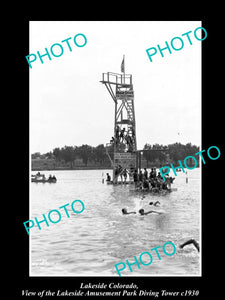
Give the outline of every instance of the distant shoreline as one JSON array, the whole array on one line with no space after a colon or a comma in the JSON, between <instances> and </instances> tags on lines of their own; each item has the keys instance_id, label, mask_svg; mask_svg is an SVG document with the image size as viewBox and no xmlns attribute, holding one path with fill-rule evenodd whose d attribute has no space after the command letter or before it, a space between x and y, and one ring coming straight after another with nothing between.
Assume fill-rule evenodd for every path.
<instances>
[{"instance_id":1,"label":"distant shoreline","mask_svg":"<svg viewBox=\"0 0 225 300\"><path fill-rule=\"evenodd\" d=\"M63 171L80 170L113 170L113 168L111 167L89 167L91 166L86 167L82 166L83 167L73 167L72 169L68 167L64 167L48 168L32 168L31 171ZM153 167L147 167L147 169L151 169ZM159 167L155 166L157 167L155 168L161 168ZM198 168L199 168L199 166L195 167ZM184 169L186 169L185 166Z\"/></svg>"},{"instance_id":2,"label":"distant shoreline","mask_svg":"<svg viewBox=\"0 0 225 300\"><path fill-rule=\"evenodd\" d=\"M86 167L82 166L83 167L75 167L71 168L67 167L63 167L47 168L32 168L31 171L57 171L59 170L64 171L69 170L67 171L76 170L99 170L114 169L111 167L89 167L91 166Z\"/></svg>"}]
</instances>

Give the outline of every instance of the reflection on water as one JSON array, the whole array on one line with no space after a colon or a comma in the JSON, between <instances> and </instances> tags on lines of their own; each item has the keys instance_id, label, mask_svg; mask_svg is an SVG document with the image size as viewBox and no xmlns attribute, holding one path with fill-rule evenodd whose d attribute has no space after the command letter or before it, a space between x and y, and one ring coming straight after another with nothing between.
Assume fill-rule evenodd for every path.
<instances>
[{"instance_id":1,"label":"reflection on water","mask_svg":"<svg viewBox=\"0 0 225 300\"><path fill-rule=\"evenodd\" d=\"M177 191L164 195L157 195L147 194L145 198L141 201L141 194L133 191L133 185L125 185L115 186L102 184L102 172L112 172L107 170L53 171L57 178L57 184L30 183L30 220L35 217L39 220L43 219L42 214L46 214L51 210L72 202L76 199L81 199L85 206L85 210L80 214L74 214L70 206L67 208L71 218L67 218L64 209L60 209L62 220L56 224L50 223L48 228L45 223L41 223L41 230L36 226L31 229L30 240L30 276L118 276L114 265L127 259L132 263L135 255L138 259L141 252L150 252L153 257L152 265L146 266L140 265L140 269L134 264L132 274L128 267L121 272L122 276L155 276L200 275L200 255L192 244L181 250L177 246L191 237L199 241L200 237L200 170L196 169L188 172L189 181L186 185L185 173L179 173L173 185ZM166 256L160 248L161 261L157 257L155 251L149 251L155 247L160 246L169 241L173 242L176 246L177 250L173 256ZM130 211L137 211L141 208L148 210L158 210L164 213L159 215L154 213L144 216L138 215L122 215L121 210L124 206ZM160 201L160 207L149 206L149 201ZM45 171L46 175L53 173Z\"/></svg>"}]
</instances>

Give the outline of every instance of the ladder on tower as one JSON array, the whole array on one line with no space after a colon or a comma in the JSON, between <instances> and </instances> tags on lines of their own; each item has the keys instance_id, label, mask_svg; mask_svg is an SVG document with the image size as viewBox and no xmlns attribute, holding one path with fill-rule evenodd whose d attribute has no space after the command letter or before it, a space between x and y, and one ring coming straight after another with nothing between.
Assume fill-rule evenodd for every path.
<instances>
[{"instance_id":1,"label":"ladder on tower","mask_svg":"<svg viewBox=\"0 0 225 300\"><path fill-rule=\"evenodd\" d=\"M110 161L112 168L113 166L113 160L110 155L109 150L112 146L110 143L107 143L106 146L106 153Z\"/></svg>"}]
</instances>

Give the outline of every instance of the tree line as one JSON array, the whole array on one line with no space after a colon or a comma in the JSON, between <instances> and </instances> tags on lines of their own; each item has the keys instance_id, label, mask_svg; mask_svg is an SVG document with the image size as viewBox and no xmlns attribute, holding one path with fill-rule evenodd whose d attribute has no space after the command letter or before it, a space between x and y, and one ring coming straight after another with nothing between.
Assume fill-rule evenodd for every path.
<instances>
[{"instance_id":1,"label":"tree line","mask_svg":"<svg viewBox=\"0 0 225 300\"><path fill-rule=\"evenodd\" d=\"M45 159L54 159L58 162L64 161L66 163L70 163L72 169L74 165L74 161L77 159L82 159L83 162L85 166L87 166L89 161L97 164L102 167L103 166L110 167L110 163L107 155L105 145L101 144L95 147L85 144L86 145L78 146L65 146L61 148L54 148L53 151L48 152L44 154L40 154L40 152L35 152L37 153L32 154L32 159L38 158Z\"/></svg>"},{"instance_id":2,"label":"tree line","mask_svg":"<svg viewBox=\"0 0 225 300\"><path fill-rule=\"evenodd\" d=\"M167 145L168 146L157 144L151 145L146 143L144 146L143 150L152 150L150 151L145 151L143 152L143 156L147 161L152 162L156 161L157 160L162 163L169 161L173 163L175 163L179 160L183 161L186 156L194 156L195 153L199 152L199 147L190 143L187 143L186 145L179 143L175 143ZM162 151L157 151L161 149Z\"/></svg>"},{"instance_id":3,"label":"tree line","mask_svg":"<svg viewBox=\"0 0 225 300\"><path fill-rule=\"evenodd\" d=\"M81 159L86 167L87 167L90 162L99 166L108 168L111 167L110 161L106 152L106 147L102 144L95 147L86 144L81 146L65 146L61 148L58 147L49 152L42 154L39 152L34 153L31 155L32 159L38 158L43 159L55 159L59 163L63 161L66 163L70 163L71 168L73 168L76 159ZM150 151L143 151L142 157L149 163L160 163L162 164L169 161L169 162L176 163L180 160L183 161L186 156L192 156L199 151L199 147L188 142L186 145L179 143L175 143L167 145L157 144L158 143L151 145L147 143L143 146L143 150L152 150ZM108 148L108 152L113 160L113 146Z\"/></svg>"}]
</instances>

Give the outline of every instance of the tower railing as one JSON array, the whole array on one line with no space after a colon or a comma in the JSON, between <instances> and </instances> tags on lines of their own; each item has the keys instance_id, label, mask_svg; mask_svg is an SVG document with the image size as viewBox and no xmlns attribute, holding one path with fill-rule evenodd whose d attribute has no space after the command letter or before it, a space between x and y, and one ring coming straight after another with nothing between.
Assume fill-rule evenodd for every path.
<instances>
[{"instance_id":1,"label":"tower railing","mask_svg":"<svg viewBox=\"0 0 225 300\"><path fill-rule=\"evenodd\" d=\"M112 84L121 85L132 85L132 75L130 74L122 74L110 72L106 72L108 73L102 73L102 81L100 82L107 82Z\"/></svg>"}]
</instances>

